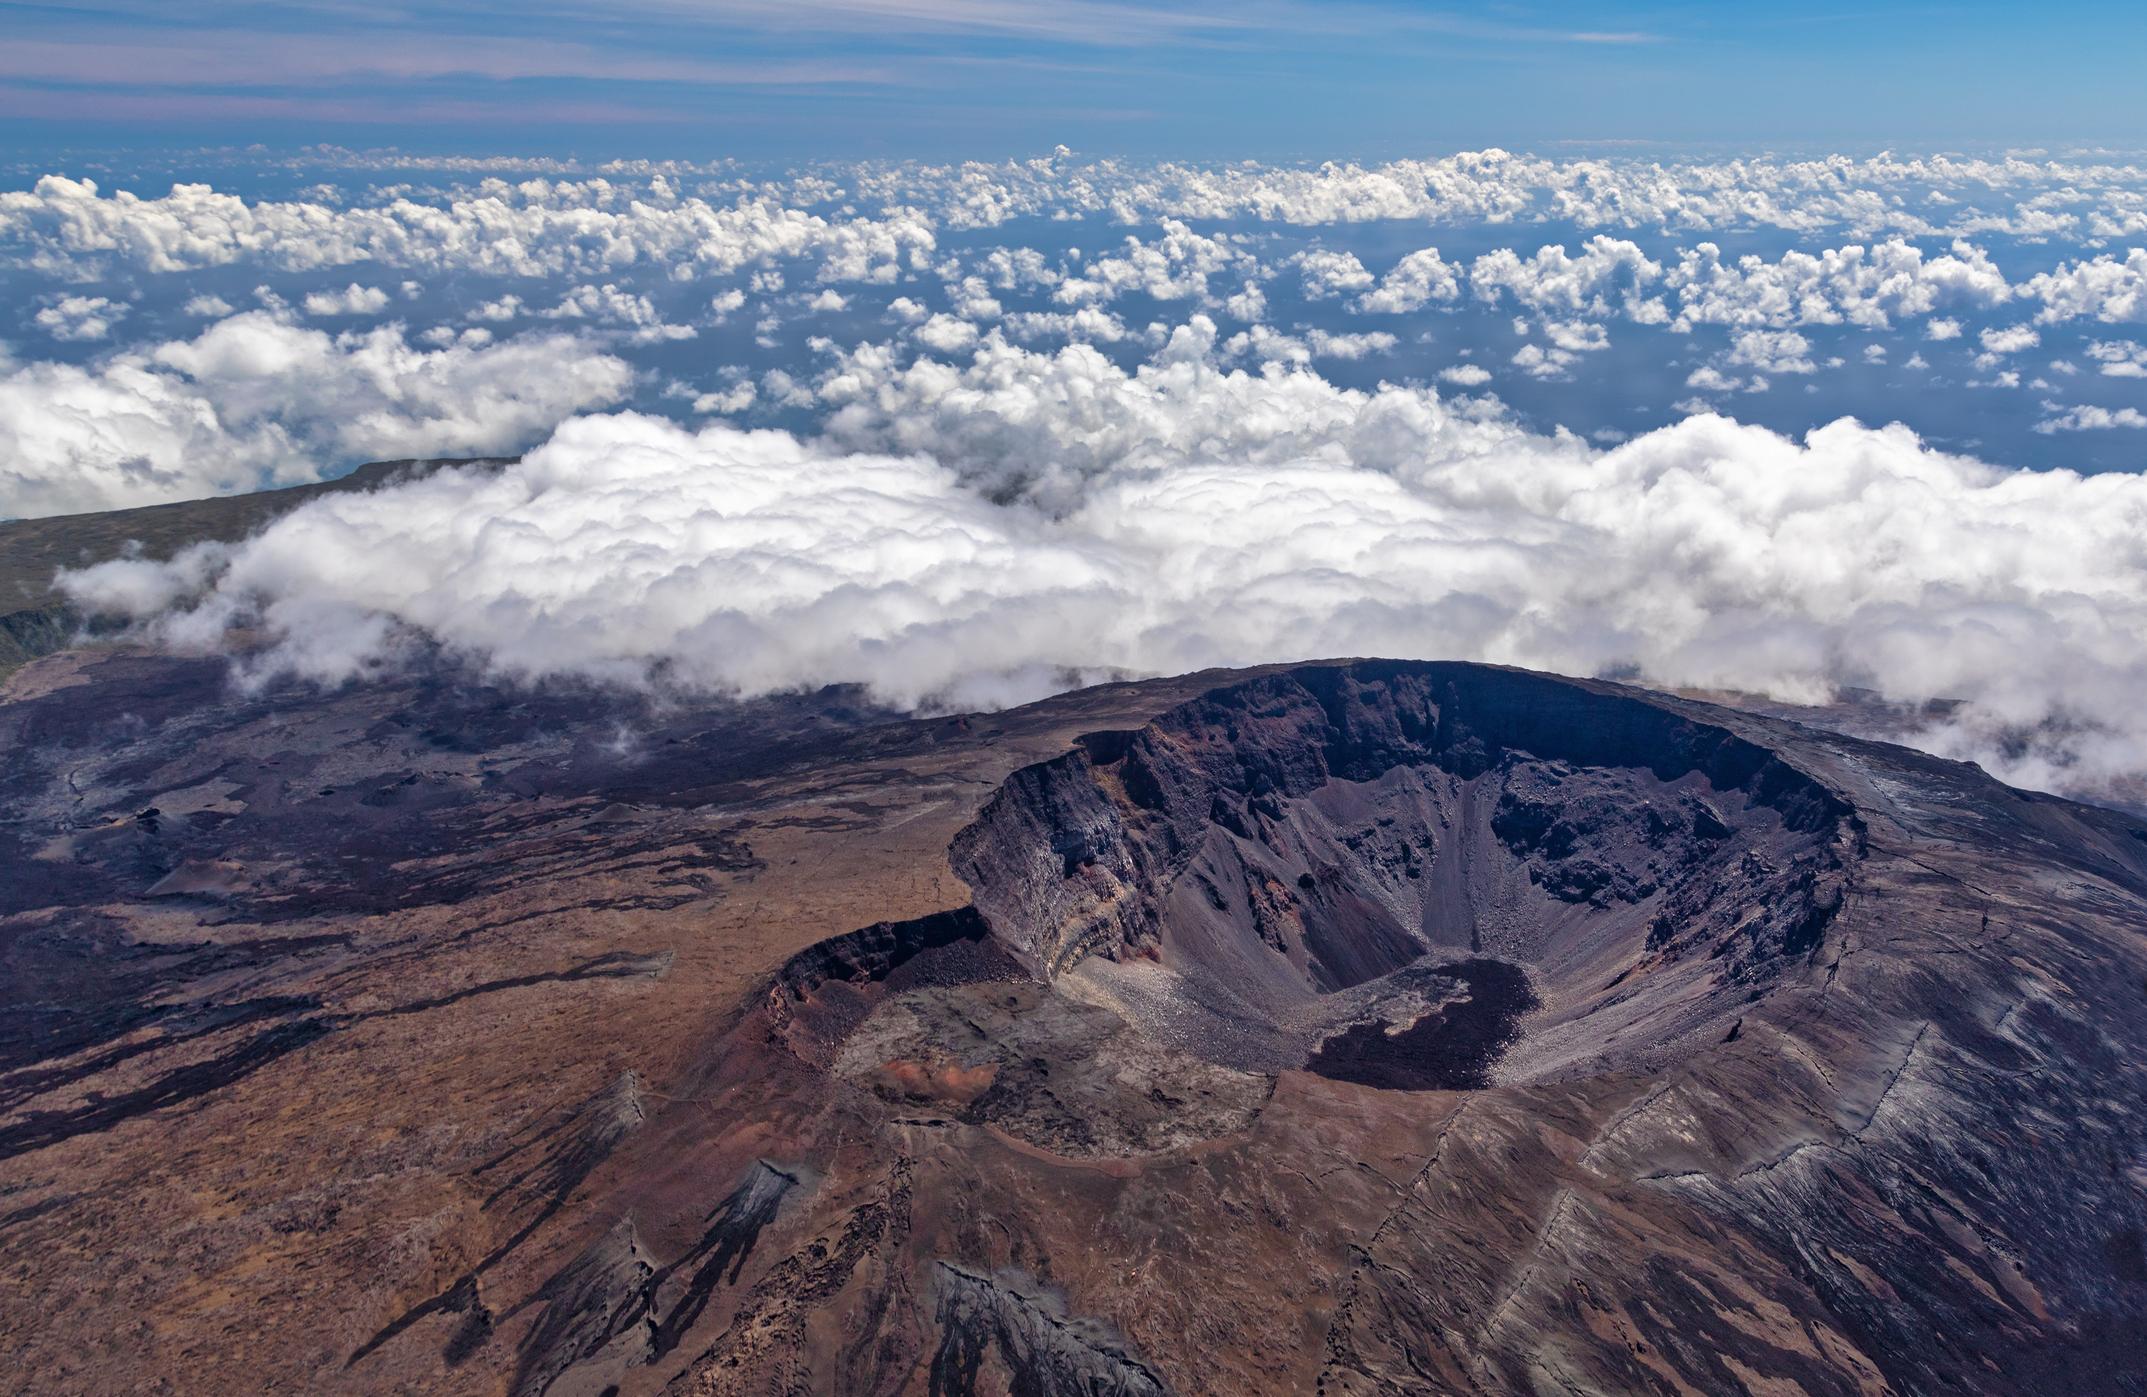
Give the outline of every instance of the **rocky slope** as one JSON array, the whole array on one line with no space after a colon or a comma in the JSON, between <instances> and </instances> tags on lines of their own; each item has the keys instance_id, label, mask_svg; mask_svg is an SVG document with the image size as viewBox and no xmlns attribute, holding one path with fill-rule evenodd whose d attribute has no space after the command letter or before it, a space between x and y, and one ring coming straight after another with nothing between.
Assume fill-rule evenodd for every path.
<instances>
[{"instance_id":1,"label":"rocky slope","mask_svg":"<svg viewBox=\"0 0 2147 1397\"><path fill-rule=\"evenodd\" d=\"M2147 1305L2147 830L2126 816L2003 788L1968 766L1624 687L1466 665L1354 661L1106 687L1000 715L905 721L838 693L725 707L492 689L440 673L336 691L232 692L213 662L122 651L49 657L15 675L0 706L0 938L8 968L0 1073L0 1335L37 1391L293 1389L508 1392L1158 1393L2143 1391L2136 1317Z\"/></svg>"}]
</instances>

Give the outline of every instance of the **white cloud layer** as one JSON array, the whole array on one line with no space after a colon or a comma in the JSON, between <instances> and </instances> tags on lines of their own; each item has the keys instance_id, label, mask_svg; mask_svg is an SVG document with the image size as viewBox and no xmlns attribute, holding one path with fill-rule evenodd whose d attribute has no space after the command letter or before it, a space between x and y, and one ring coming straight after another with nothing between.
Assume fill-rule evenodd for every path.
<instances>
[{"instance_id":1,"label":"white cloud layer","mask_svg":"<svg viewBox=\"0 0 2147 1397\"><path fill-rule=\"evenodd\" d=\"M1448 403L1428 389L1342 390L1305 368L1225 369L1204 321L1128 373L1081 344L1042 354L988 336L965 365L907 361L887 347L842 355L815 386L793 385L831 413L821 440L714 425L695 433L640 415L575 419L513 469L443 474L381 493L316 501L234 551L200 553L154 575L127 563L75 575L83 600L138 612L208 589L162 625L203 644L243 622L273 642L252 664L332 681L387 662L418 634L510 675L574 674L752 692L850 680L899 701L968 705L1019 700L1098 672L1155 673L1334 654L1466 657L1815 701L1853 684L1905 701L1958 697L1967 705L1919 739L2030 784L2085 789L2147 767L2147 475L2008 472L1932 449L1906 430L1836 422L1799 441L1704 414L1606 450L1525 430L1489 406Z\"/></svg>"},{"instance_id":2,"label":"white cloud layer","mask_svg":"<svg viewBox=\"0 0 2147 1397\"><path fill-rule=\"evenodd\" d=\"M434 204L400 196L352 209L302 200L248 200L203 184L174 184L166 195L144 198L124 189L107 195L95 182L48 174L28 190L0 192L0 246L22 264L51 275L88 276L115 262L159 274L249 262L300 272L370 262L393 267L522 276L588 276L656 263L681 276L725 274L766 258L819 257L823 281L887 281L931 251L935 239L928 219L912 210L892 209L879 218L827 216L792 207L762 193L742 193L731 203L678 197L659 180L648 186L536 180L511 185L495 178Z\"/></svg>"},{"instance_id":3,"label":"white cloud layer","mask_svg":"<svg viewBox=\"0 0 2147 1397\"><path fill-rule=\"evenodd\" d=\"M1122 221L1247 219L1305 226L1392 220L1447 225L1557 220L1592 229L1707 231L1763 227L1806 233L1842 228L1860 237L1995 234L2024 237L2125 237L2147 228L2140 192L2147 174L2139 165L2108 160L1837 155L1807 160L1664 161L1614 158L1550 159L1492 149L1375 165L1329 162L1315 167L1148 165L1056 158L958 166L900 165L861 170L852 177L858 191L875 199L934 208L951 228L993 226L1019 217L1074 217L1104 212Z\"/></svg>"},{"instance_id":4,"label":"white cloud layer","mask_svg":"<svg viewBox=\"0 0 2147 1397\"><path fill-rule=\"evenodd\" d=\"M493 345L417 350L396 326L336 336L258 310L221 320L195 337L130 350L88 366L38 361L0 370L0 517L29 517L143 505L315 480L327 469L369 459L494 453L518 449L577 411L616 403L631 382L630 366L567 336L530 337Z\"/></svg>"},{"instance_id":5,"label":"white cloud layer","mask_svg":"<svg viewBox=\"0 0 2147 1397\"><path fill-rule=\"evenodd\" d=\"M2116 158L1547 159L1493 150L1376 165L1204 166L1077 159L1063 149L1041 160L949 166L879 163L761 176L729 164L350 158L350 165L443 184L351 181L258 200L191 183L147 197L57 175L0 195L0 264L24 284L23 335L73 365L0 357L0 516L108 508L304 481L363 458L517 451L568 421L526 465L320 503L242 547L109 565L75 580L82 595L205 644L240 622L272 640L250 663L330 680L386 662L423 636L512 674L569 673L745 690L856 679L900 700L972 704L1025 698L1083 675L1353 652L1464 656L1818 699L1842 684L1969 704L1922 740L2032 783L2080 788L2147 769L2147 575L2141 475L2013 474L1842 421L1795 441L1716 416L1759 393L1809 395L1819 422L1845 387L2005 390L2036 445L2104 465L2147 429L2137 396L2147 365L2147 171ZM1581 438L1526 430L1482 391L1500 382L1533 414L1561 379L1619 383L1634 354L1658 357L1687 422L1623 439L1662 405ZM575 414L628 400L634 351L673 412L814 424L804 436ZM1034 219L1029 248L969 232ZM164 341L180 304L196 337Z\"/></svg>"}]
</instances>

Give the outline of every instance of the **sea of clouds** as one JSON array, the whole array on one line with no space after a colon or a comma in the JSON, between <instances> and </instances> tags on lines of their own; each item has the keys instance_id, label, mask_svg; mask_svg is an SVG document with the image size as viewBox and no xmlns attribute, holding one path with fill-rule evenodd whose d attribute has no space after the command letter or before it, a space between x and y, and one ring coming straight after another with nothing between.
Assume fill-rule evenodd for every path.
<instances>
[{"instance_id":1,"label":"sea of clouds","mask_svg":"<svg viewBox=\"0 0 2147 1397\"><path fill-rule=\"evenodd\" d=\"M166 564L119 560L69 576L66 587L86 607L153 617L169 639L206 646L235 626L270 637L250 670L340 683L388 663L421 637L494 672L531 679L564 674L746 693L856 682L897 703L960 707L1018 702L1105 672L1158 673L1332 654L1470 658L1825 703L1844 684L1905 701L1968 701L1928 743L1995 762L2016 781L2087 788L2140 770L2147 734L2147 476L2003 470L1931 450L1907 430L1836 422L1798 442L1714 415L1695 416L1607 450L1447 405L1433 389L1340 390L1305 368L1224 369L1213 361L1213 331L1195 325L1131 375L1084 346L1044 354L990 342L964 369L861 352L832 369L817 390L833 408L821 438L623 415L577 417L507 470L460 469L378 492L316 500L236 548L203 548Z\"/></svg>"},{"instance_id":2,"label":"sea of clouds","mask_svg":"<svg viewBox=\"0 0 2147 1397\"><path fill-rule=\"evenodd\" d=\"M1058 157L1003 166L873 167L763 179L677 167L550 170L528 179L248 200L195 184L140 198L53 176L0 195L0 251L38 293L54 355L0 361L0 513L29 516L295 483L371 458L528 452L506 469L468 468L308 504L244 543L94 566L62 580L82 608L130 616L171 643L211 648L244 631L243 679L341 683L437 651L489 673L748 694L852 682L900 704L957 709L1019 702L1091 678L1344 654L1468 658L1822 704L1849 686L1907 705L1957 700L1912 737L2028 785L2093 794L2140 780L2147 757L2147 472L2009 468L1915 430L1804 411L1759 426L1744 409L1797 384L1952 364L1954 391L2008 396L2023 432L2121 437L2141 425L2147 278L2147 173L2109 158L1661 163L1534 160L1495 152L1370 168L1132 167ZM1613 335L1677 346L1679 404L1631 432L1562 430L1558 396L1605 362ZM191 329L123 338L178 314L141 290L212 269L263 283L190 290ZM1469 314L1498 320L1499 351L1458 350L1387 373Z\"/></svg>"}]
</instances>

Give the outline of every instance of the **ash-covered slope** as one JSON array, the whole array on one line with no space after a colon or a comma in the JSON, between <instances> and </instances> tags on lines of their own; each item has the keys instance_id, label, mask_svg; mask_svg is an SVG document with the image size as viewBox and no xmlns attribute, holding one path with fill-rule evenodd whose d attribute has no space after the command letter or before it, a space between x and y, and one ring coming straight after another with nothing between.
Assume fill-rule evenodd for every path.
<instances>
[{"instance_id":1,"label":"ash-covered slope","mask_svg":"<svg viewBox=\"0 0 2147 1397\"><path fill-rule=\"evenodd\" d=\"M11 1010L0 1134L0 1249L12 1281L3 1335L41 1390L223 1390L230 1371L309 1390L935 1393L2143 1391L2134 1319L2147 1308L2147 832L2120 815L2005 789L1970 767L1624 687L1469 665L1357 661L1113 686L990 717L904 722L833 696L699 711L409 679L332 693L228 694L201 663L136 654L42 660L0 705Z\"/></svg>"}]
</instances>

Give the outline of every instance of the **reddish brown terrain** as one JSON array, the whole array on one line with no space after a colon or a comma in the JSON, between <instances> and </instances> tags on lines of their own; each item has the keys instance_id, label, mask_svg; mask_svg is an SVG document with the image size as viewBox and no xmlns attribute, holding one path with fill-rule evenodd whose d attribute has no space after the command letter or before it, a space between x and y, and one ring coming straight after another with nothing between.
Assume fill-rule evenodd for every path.
<instances>
[{"instance_id":1,"label":"reddish brown terrain","mask_svg":"<svg viewBox=\"0 0 2147 1397\"><path fill-rule=\"evenodd\" d=\"M53 654L15 673L0 704L0 1332L18 1391L997 1394L2118 1392L2147 1390L2147 830L2123 815L2004 788L1969 766L1637 689L1477 666L1356 661L1103 686L998 715L908 720L838 691L742 704L496 687L442 672L334 689L235 690L221 661L110 647Z\"/></svg>"}]
</instances>

